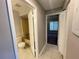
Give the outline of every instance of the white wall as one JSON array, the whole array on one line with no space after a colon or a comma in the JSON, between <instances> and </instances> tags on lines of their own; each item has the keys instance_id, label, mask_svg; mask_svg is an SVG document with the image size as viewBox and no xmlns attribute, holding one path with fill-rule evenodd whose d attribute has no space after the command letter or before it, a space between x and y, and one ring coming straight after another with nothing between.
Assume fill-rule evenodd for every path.
<instances>
[{"instance_id":1,"label":"white wall","mask_svg":"<svg viewBox=\"0 0 79 59\"><path fill-rule=\"evenodd\" d=\"M45 34L46 30L45 32L46 29L45 26L46 28L45 23L45 16L44 11L40 10L38 12L38 42L39 48L39 52L41 52L41 50L46 43L46 37L45 39L46 32ZM39 16L40 16L40 17L39 18Z\"/></svg>"},{"instance_id":2,"label":"white wall","mask_svg":"<svg viewBox=\"0 0 79 59\"><path fill-rule=\"evenodd\" d=\"M6 0L0 0L0 59L15 59L16 58L15 55L14 51L15 53L14 49L13 40L11 34L12 36L11 32L9 22L10 21L8 17L7 9L6 4Z\"/></svg>"},{"instance_id":3,"label":"white wall","mask_svg":"<svg viewBox=\"0 0 79 59\"><path fill-rule=\"evenodd\" d=\"M76 20L72 18L74 17L74 10L75 6L74 3L77 2L79 3L79 1L77 0L71 0L71 1L67 9L67 14L68 28L69 28L68 31L68 35L67 46L66 55L66 59L79 59L79 37L78 37L72 33L72 20ZM76 15L78 12L77 10ZM77 7L76 9L78 10ZM79 9L79 6L78 7Z\"/></svg>"}]
</instances>

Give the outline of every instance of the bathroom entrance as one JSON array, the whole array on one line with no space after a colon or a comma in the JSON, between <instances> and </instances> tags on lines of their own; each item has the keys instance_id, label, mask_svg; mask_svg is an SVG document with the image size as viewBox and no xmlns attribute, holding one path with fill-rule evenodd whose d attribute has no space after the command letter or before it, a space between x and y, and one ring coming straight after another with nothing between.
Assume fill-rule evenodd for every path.
<instances>
[{"instance_id":1,"label":"bathroom entrance","mask_svg":"<svg viewBox=\"0 0 79 59\"><path fill-rule=\"evenodd\" d=\"M36 48L35 41L35 32L34 27L35 29L34 24L34 9L31 5L24 1L20 0L12 0L12 4L13 14L14 21L13 19L14 23L15 31L16 35L16 39L18 52L19 58L22 59L24 58L25 59L28 57L28 59L32 59L32 58L36 57L36 53L35 48ZM23 58L22 56L23 54Z\"/></svg>"}]
</instances>

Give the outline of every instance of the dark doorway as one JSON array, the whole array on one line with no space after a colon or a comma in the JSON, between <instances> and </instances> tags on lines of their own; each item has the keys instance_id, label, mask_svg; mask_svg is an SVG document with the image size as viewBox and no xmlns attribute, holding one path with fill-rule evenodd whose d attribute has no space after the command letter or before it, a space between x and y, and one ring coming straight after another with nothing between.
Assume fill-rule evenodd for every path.
<instances>
[{"instance_id":1,"label":"dark doorway","mask_svg":"<svg viewBox=\"0 0 79 59\"><path fill-rule=\"evenodd\" d=\"M48 16L47 23L47 41L50 45L51 44L57 45L58 38L58 34L59 22L59 15L51 15L53 16Z\"/></svg>"}]
</instances>

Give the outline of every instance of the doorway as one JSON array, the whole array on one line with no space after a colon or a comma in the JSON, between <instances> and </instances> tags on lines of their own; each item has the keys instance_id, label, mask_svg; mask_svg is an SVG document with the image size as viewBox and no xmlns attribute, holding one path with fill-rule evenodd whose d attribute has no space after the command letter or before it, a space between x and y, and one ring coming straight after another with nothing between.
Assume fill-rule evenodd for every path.
<instances>
[{"instance_id":1,"label":"doorway","mask_svg":"<svg viewBox=\"0 0 79 59\"><path fill-rule=\"evenodd\" d=\"M50 15L52 16L48 16L47 19L47 43L55 45L59 45L57 44L58 42L58 35L59 23L59 15Z\"/></svg>"},{"instance_id":2,"label":"doorway","mask_svg":"<svg viewBox=\"0 0 79 59\"><path fill-rule=\"evenodd\" d=\"M19 59L26 59L28 56L28 59L31 59L36 57L36 53L35 48L36 47L35 42L35 34L34 27L35 29L34 24L34 8L29 4L25 1L19 0L13 0L11 1L12 3L12 7L13 15L14 27L16 35L16 43L18 51L18 53L17 51Z\"/></svg>"}]
</instances>

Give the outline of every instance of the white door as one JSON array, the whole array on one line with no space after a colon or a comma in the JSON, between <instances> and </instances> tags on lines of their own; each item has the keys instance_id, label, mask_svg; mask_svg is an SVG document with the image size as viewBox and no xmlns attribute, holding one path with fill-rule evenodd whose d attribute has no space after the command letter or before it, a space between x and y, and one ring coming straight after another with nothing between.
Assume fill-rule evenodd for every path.
<instances>
[{"instance_id":1,"label":"white door","mask_svg":"<svg viewBox=\"0 0 79 59\"><path fill-rule=\"evenodd\" d=\"M60 13L59 18L59 35L58 44L60 53L63 54L65 53L66 45L67 37L66 32L67 34L66 22L67 22L66 19L67 15L66 17L67 11L64 11Z\"/></svg>"},{"instance_id":2,"label":"white door","mask_svg":"<svg viewBox=\"0 0 79 59\"><path fill-rule=\"evenodd\" d=\"M30 10L29 14L28 15L29 27L29 31L30 39L31 49L34 56L35 56L35 52L36 54L35 49L35 40L34 27L34 21L33 10Z\"/></svg>"}]
</instances>

